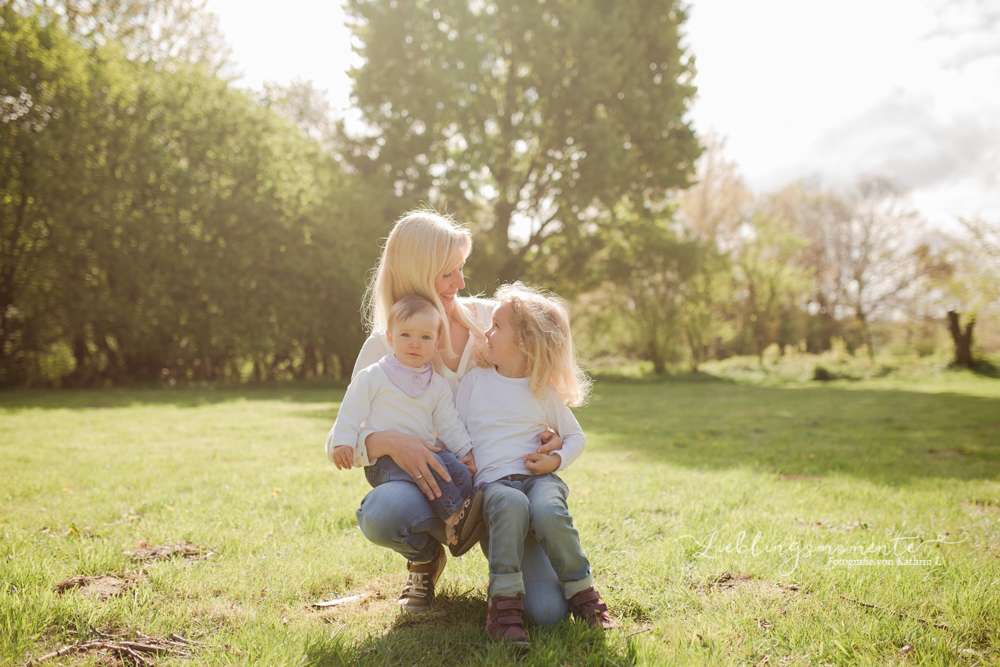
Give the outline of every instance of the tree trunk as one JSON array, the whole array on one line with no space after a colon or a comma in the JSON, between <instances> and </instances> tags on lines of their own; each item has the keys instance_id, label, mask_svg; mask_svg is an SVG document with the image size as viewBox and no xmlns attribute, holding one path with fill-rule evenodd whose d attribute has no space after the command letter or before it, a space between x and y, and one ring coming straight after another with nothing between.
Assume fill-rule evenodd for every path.
<instances>
[{"instance_id":1,"label":"tree trunk","mask_svg":"<svg viewBox=\"0 0 1000 667\"><path fill-rule=\"evenodd\" d=\"M954 342L955 348L955 356L953 360L952 365L957 367L970 369L974 367L974 362L972 354L973 329L976 321L975 317L969 318L963 331L960 325L960 315L955 311L949 311L948 316L950 332Z\"/></svg>"}]
</instances>

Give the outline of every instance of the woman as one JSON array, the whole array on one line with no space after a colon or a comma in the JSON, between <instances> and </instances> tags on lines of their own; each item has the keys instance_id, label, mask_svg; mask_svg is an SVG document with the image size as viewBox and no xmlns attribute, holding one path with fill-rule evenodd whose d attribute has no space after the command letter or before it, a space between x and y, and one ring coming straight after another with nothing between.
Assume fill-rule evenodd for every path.
<instances>
[{"instance_id":1,"label":"woman","mask_svg":"<svg viewBox=\"0 0 1000 667\"><path fill-rule=\"evenodd\" d=\"M470 232L430 210L410 213L398 221L389 236L365 301L366 324L372 333L361 350L354 369L354 374L392 352L385 334L388 311L397 300L412 293L423 296L439 307L450 327L435 368L455 390L467 370L474 366L473 352L485 344L484 333L491 323L494 303L488 300L458 297L458 291L465 287L463 267L473 245ZM356 513L362 533L373 543L390 548L406 557L409 574L397 603L407 611L427 611L433 598L435 585L446 563L445 527L426 501L440 496L440 490L430 472L431 467L446 481L451 477L430 452L440 450L423 439L396 431L361 431L358 444L359 459L366 465L381 456L389 456L417 483L389 482L371 490ZM567 615L567 606L553 568L532 535L526 541L522 566L527 591L532 592L522 600L527 617L537 623L554 623ZM544 434L540 454L561 448L561 441L555 433Z\"/></svg>"}]
</instances>

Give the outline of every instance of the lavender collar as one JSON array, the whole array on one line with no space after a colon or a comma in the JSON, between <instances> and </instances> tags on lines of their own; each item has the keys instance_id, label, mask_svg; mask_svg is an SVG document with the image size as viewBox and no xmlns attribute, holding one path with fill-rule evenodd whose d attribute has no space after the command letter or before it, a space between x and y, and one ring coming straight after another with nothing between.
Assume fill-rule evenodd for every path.
<instances>
[{"instance_id":1,"label":"lavender collar","mask_svg":"<svg viewBox=\"0 0 1000 667\"><path fill-rule=\"evenodd\" d=\"M380 360L380 366L395 386L405 393L409 397L416 398L423 394L430 386L434 372L432 363L428 363L417 369L412 368L402 363L393 353Z\"/></svg>"}]
</instances>

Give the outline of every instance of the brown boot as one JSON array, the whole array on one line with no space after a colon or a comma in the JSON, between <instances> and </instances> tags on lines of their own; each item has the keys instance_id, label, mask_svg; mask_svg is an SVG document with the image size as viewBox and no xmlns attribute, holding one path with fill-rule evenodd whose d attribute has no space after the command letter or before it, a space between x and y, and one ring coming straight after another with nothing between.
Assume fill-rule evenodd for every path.
<instances>
[{"instance_id":1,"label":"brown boot","mask_svg":"<svg viewBox=\"0 0 1000 667\"><path fill-rule=\"evenodd\" d=\"M496 596L491 599L488 611L486 627L489 634L494 640L511 644L515 647L525 649L529 647L528 637L524 627L522 613L524 609L519 597L507 596Z\"/></svg>"},{"instance_id":2,"label":"brown boot","mask_svg":"<svg viewBox=\"0 0 1000 667\"><path fill-rule=\"evenodd\" d=\"M572 614L578 618L586 620L592 628L610 629L616 627L607 611L607 606L602 602L599 594L594 588L590 587L576 594L569 599L569 607Z\"/></svg>"},{"instance_id":3,"label":"brown boot","mask_svg":"<svg viewBox=\"0 0 1000 667\"><path fill-rule=\"evenodd\" d=\"M434 587L446 563L446 551L443 545L438 544L437 554L429 562L423 563L408 562L408 577L399 596L397 603L405 612L422 612L427 611L434 596Z\"/></svg>"}]
</instances>

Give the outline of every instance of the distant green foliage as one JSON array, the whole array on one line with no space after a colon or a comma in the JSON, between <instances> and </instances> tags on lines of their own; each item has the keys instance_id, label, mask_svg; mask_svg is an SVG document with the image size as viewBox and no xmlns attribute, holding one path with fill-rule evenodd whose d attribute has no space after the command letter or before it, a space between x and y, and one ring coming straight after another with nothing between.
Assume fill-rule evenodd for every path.
<instances>
[{"instance_id":1,"label":"distant green foliage","mask_svg":"<svg viewBox=\"0 0 1000 667\"><path fill-rule=\"evenodd\" d=\"M396 214L389 199L369 196L377 188L378 178L361 181L344 170L337 158L273 109L197 65L130 61L115 42L88 48L69 34L59 21L6 8L0 33L0 165L0 383L127 381L328 375L350 365L363 337L358 314L365 273L378 253L376 242Z\"/></svg>"}]
</instances>

